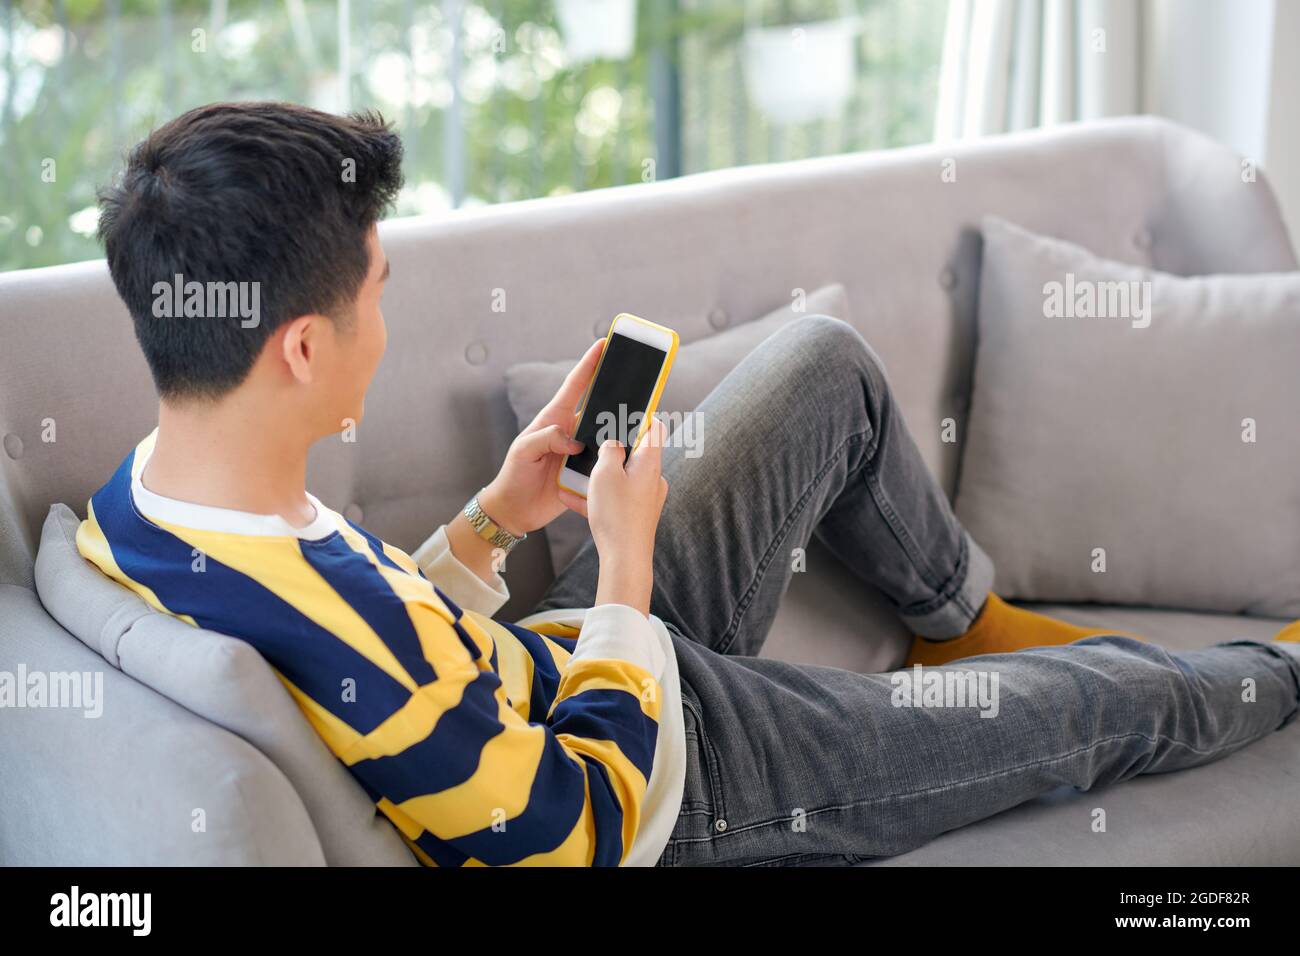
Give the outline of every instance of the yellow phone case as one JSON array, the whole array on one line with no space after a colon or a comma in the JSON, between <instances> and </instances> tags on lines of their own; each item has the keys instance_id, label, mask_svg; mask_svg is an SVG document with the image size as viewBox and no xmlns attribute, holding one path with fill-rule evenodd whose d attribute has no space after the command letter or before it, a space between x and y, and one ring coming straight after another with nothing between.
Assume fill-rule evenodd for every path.
<instances>
[{"instance_id":1,"label":"yellow phone case","mask_svg":"<svg viewBox=\"0 0 1300 956\"><path fill-rule=\"evenodd\" d=\"M619 313L611 323L597 368L594 372L574 421L573 431L576 435L577 426L581 422L592 388L600 373L609 343L620 320L633 321L668 334L671 338L671 344L665 359L659 376L650 398L633 445L634 451L648 429L675 359L679 344L679 336L675 331L669 328L628 313ZM563 485L563 473L568 459L567 455L557 475L557 485L581 497L587 497L584 493Z\"/></svg>"}]
</instances>

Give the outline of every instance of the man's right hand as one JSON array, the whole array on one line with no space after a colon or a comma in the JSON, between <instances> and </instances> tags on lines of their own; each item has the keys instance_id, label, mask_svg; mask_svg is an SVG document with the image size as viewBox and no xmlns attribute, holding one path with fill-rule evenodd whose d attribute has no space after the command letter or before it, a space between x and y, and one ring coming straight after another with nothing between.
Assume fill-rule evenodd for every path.
<instances>
[{"instance_id":1,"label":"man's right hand","mask_svg":"<svg viewBox=\"0 0 1300 956\"><path fill-rule=\"evenodd\" d=\"M653 574L653 558L656 530L669 487L661 472L662 449L667 436L667 428L655 418L624 466L625 450L617 441L606 441L598 451L598 460L591 473L586 500L565 490L560 491L561 500L569 507L587 517L600 559L596 604L616 603L628 605L648 615Z\"/></svg>"}]
</instances>

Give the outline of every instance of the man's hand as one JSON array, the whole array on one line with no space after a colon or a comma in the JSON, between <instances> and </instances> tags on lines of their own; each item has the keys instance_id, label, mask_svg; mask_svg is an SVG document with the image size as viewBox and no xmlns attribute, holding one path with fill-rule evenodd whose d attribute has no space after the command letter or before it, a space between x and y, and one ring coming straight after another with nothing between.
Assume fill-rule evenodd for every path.
<instances>
[{"instance_id":1,"label":"man's hand","mask_svg":"<svg viewBox=\"0 0 1300 956\"><path fill-rule=\"evenodd\" d=\"M581 452L583 445L572 439L576 408L591 380L599 360L603 344L602 340L594 343L570 372L555 395L513 442L497 476L478 496L485 512L508 532L518 535L542 528L564 512L566 506L558 494L557 478L564 456Z\"/></svg>"},{"instance_id":2,"label":"man's hand","mask_svg":"<svg viewBox=\"0 0 1300 956\"><path fill-rule=\"evenodd\" d=\"M661 457L667 431L662 422L654 418L644 436L624 465L625 448L615 440L606 441L599 450L597 463L591 471L587 500L561 489L560 496L566 505L587 516L600 560L596 604L616 603L628 605L648 615L653 578L653 559L656 530L668 490L668 483L661 473Z\"/></svg>"}]
</instances>

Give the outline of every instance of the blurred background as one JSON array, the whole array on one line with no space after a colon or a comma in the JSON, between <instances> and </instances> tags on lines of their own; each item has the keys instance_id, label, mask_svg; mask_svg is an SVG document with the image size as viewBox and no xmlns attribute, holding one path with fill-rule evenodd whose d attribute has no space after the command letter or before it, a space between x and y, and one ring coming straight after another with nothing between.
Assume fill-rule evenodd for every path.
<instances>
[{"instance_id":1,"label":"blurred background","mask_svg":"<svg viewBox=\"0 0 1300 956\"><path fill-rule=\"evenodd\" d=\"M1205 130L1269 169L1296 232L1300 211L1299 0L435 0L0 0L0 271L97 258L95 191L111 177L125 150L155 126L193 106L223 100L283 99L334 111L377 109L394 122L406 144L406 182L397 214L436 214L462 207L567 193L733 166L971 137L1100 116L1154 111Z\"/></svg>"}]
</instances>

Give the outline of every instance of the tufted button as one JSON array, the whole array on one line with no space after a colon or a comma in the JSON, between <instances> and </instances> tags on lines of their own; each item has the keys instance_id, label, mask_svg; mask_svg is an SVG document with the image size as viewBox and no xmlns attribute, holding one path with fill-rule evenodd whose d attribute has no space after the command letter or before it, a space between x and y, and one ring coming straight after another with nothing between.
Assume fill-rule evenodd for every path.
<instances>
[{"instance_id":1,"label":"tufted button","mask_svg":"<svg viewBox=\"0 0 1300 956\"><path fill-rule=\"evenodd\" d=\"M361 524L364 517L363 509L357 503L351 503L343 510L343 515L347 520L356 524Z\"/></svg>"},{"instance_id":2,"label":"tufted button","mask_svg":"<svg viewBox=\"0 0 1300 956\"><path fill-rule=\"evenodd\" d=\"M711 327L716 330L720 330L726 327L729 323L729 317L727 311L720 307L715 307L708 315L708 321Z\"/></svg>"},{"instance_id":3,"label":"tufted button","mask_svg":"<svg viewBox=\"0 0 1300 956\"><path fill-rule=\"evenodd\" d=\"M1138 230L1133 237L1133 244L1139 249L1146 250L1152 247L1153 238L1149 230L1144 228Z\"/></svg>"},{"instance_id":4,"label":"tufted button","mask_svg":"<svg viewBox=\"0 0 1300 956\"><path fill-rule=\"evenodd\" d=\"M471 365L482 365L488 359L488 350L486 345L480 341L476 341L469 344L465 351L465 357L467 362Z\"/></svg>"},{"instance_id":5,"label":"tufted button","mask_svg":"<svg viewBox=\"0 0 1300 956\"><path fill-rule=\"evenodd\" d=\"M22 457L24 450L23 442L17 434L9 433L4 436L3 441L3 446L6 453L11 460L17 461Z\"/></svg>"},{"instance_id":6,"label":"tufted button","mask_svg":"<svg viewBox=\"0 0 1300 956\"><path fill-rule=\"evenodd\" d=\"M950 268L945 268L939 273L938 281L941 287L946 290L952 290L957 285L957 277L955 272Z\"/></svg>"}]
</instances>

